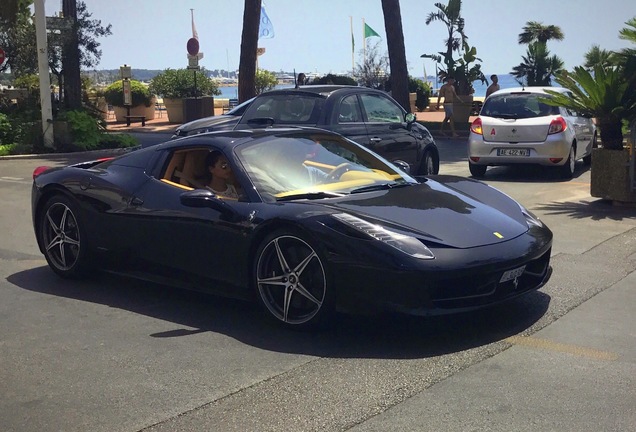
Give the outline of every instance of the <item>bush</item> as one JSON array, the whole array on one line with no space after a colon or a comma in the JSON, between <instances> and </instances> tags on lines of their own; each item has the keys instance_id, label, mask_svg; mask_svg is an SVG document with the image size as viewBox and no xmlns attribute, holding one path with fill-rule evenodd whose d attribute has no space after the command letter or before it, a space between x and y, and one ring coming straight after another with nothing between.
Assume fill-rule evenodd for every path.
<instances>
[{"instance_id":1,"label":"bush","mask_svg":"<svg viewBox=\"0 0 636 432\"><path fill-rule=\"evenodd\" d=\"M149 88L150 92L164 98L175 99L190 97L198 97L214 95L219 95L221 94L216 83L211 80L201 71L194 71L186 69L166 69L151 80ZM194 82L195 77L196 72L196 94Z\"/></svg>"},{"instance_id":2,"label":"bush","mask_svg":"<svg viewBox=\"0 0 636 432\"><path fill-rule=\"evenodd\" d=\"M256 71L255 80L256 93L257 95L270 90L274 89L278 82L276 75L272 72L265 70L260 69Z\"/></svg>"},{"instance_id":3,"label":"bush","mask_svg":"<svg viewBox=\"0 0 636 432\"><path fill-rule=\"evenodd\" d=\"M153 102L153 98L152 94L146 86L140 82L135 80L131 80L131 87L132 103L131 107L140 106L140 105L151 106ZM119 80L108 86L104 91L104 95L106 102L114 106L124 107L123 88L122 80Z\"/></svg>"},{"instance_id":4,"label":"bush","mask_svg":"<svg viewBox=\"0 0 636 432\"><path fill-rule=\"evenodd\" d=\"M73 143L69 148L59 148L60 151L81 151L118 148L127 148L137 145L137 140L130 135L120 134L115 135L104 132L100 123L95 117L88 112L84 111L67 111L60 114L59 119L67 122L69 130Z\"/></svg>"},{"instance_id":5,"label":"bush","mask_svg":"<svg viewBox=\"0 0 636 432\"><path fill-rule=\"evenodd\" d=\"M350 85L357 86L358 84L356 80L351 77L339 75L327 74L326 76L314 79L310 84L315 85Z\"/></svg>"},{"instance_id":6,"label":"bush","mask_svg":"<svg viewBox=\"0 0 636 432\"><path fill-rule=\"evenodd\" d=\"M418 110L419 111L423 111L428 106L431 93L430 85L423 81L413 77L409 76L409 92L411 93L415 92L417 96L415 104Z\"/></svg>"}]
</instances>

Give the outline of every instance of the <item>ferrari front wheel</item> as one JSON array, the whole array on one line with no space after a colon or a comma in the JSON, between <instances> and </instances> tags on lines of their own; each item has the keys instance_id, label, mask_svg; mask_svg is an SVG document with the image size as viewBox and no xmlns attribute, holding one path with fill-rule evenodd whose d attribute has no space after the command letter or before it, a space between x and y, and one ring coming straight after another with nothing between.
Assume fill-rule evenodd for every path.
<instances>
[{"instance_id":1,"label":"ferrari front wheel","mask_svg":"<svg viewBox=\"0 0 636 432\"><path fill-rule=\"evenodd\" d=\"M84 231L76 207L68 197L61 195L57 195L50 198L43 207L38 233L40 242L46 259L52 270L60 276L70 278L83 276L88 269L88 256Z\"/></svg>"},{"instance_id":2,"label":"ferrari front wheel","mask_svg":"<svg viewBox=\"0 0 636 432\"><path fill-rule=\"evenodd\" d=\"M292 328L305 329L324 327L333 315L334 309L334 294L331 290L324 261L316 248L300 235L284 230L270 235L263 241L256 254L255 281L259 301L266 313L280 323Z\"/></svg>"}]
</instances>

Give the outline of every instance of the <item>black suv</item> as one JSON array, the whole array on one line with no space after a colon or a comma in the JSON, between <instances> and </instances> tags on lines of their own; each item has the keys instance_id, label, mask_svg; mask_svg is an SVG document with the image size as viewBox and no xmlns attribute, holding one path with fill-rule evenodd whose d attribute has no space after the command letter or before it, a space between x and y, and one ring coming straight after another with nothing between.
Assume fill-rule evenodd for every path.
<instances>
[{"instance_id":1,"label":"black suv","mask_svg":"<svg viewBox=\"0 0 636 432\"><path fill-rule=\"evenodd\" d=\"M334 131L366 147L393 162L397 162L413 175L437 174L439 170L439 153L433 138L427 129L415 121L415 115L407 112L385 92L364 87L348 86L324 86L304 86L270 91L257 96L247 108L235 127L236 130L283 126L310 126ZM397 161L407 162L408 167L404 164Z\"/></svg>"}]
</instances>

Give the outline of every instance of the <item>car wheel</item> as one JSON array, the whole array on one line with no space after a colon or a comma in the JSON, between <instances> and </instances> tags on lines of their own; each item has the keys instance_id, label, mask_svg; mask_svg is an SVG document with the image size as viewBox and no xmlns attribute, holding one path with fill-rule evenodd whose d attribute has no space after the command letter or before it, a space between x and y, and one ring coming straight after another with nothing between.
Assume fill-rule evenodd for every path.
<instances>
[{"instance_id":1,"label":"car wheel","mask_svg":"<svg viewBox=\"0 0 636 432\"><path fill-rule=\"evenodd\" d=\"M53 271L62 277L73 278L84 276L90 267L88 255L86 235L76 207L70 199L62 195L57 195L50 198L46 203L43 208L38 231L39 241L42 246L46 260Z\"/></svg>"},{"instance_id":2,"label":"car wheel","mask_svg":"<svg viewBox=\"0 0 636 432\"><path fill-rule=\"evenodd\" d=\"M256 254L255 281L259 302L267 314L276 321L291 328L308 329L323 327L328 323L334 312L335 295L329 282L325 262L316 248L300 235L287 231L280 231L268 236L262 243Z\"/></svg>"},{"instance_id":3,"label":"car wheel","mask_svg":"<svg viewBox=\"0 0 636 432\"><path fill-rule=\"evenodd\" d=\"M480 178L484 177L485 173L486 173L487 167L486 165L480 165L469 163L469 169L472 176L476 178Z\"/></svg>"},{"instance_id":4,"label":"car wheel","mask_svg":"<svg viewBox=\"0 0 636 432\"><path fill-rule=\"evenodd\" d=\"M576 159L575 158L575 147L571 145L568 157L564 165L559 167L560 173L562 178L567 179L571 179L574 175Z\"/></svg>"},{"instance_id":5,"label":"car wheel","mask_svg":"<svg viewBox=\"0 0 636 432\"><path fill-rule=\"evenodd\" d=\"M586 166L592 165L591 164L592 158L591 153L583 157L583 161ZM594 149L598 148L598 146L597 133L595 132L593 136L592 143L592 149Z\"/></svg>"},{"instance_id":6,"label":"car wheel","mask_svg":"<svg viewBox=\"0 0 636 432\"><path fill-rule=\"evenodd\" d=\"M431 175L438 174L439 170L439 162L436 158L433 152L429 151L425 151L424 155L420 164L420 168L418 171L418 175Z\"/></svg>"}]
</instances>

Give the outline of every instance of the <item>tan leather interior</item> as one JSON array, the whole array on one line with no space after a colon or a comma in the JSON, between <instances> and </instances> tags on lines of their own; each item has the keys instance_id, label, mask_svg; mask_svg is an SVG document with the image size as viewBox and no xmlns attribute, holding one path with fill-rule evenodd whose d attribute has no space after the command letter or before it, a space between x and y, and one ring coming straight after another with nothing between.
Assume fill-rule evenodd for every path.
<instances>
[{"instance_id":1,"label":"tan leather interior","mask_svg":"<svg viewBox=\"0 0 636 432\"><path fill-rule=\"evenodd\" d=\"M194 149L175 152L167 167L163 178L171 182L180 184L188 187L201 188L205 187L207 176L207 168L205 162L206 157L209 151L206 149Z\"/></svg>"}]
</instances>

